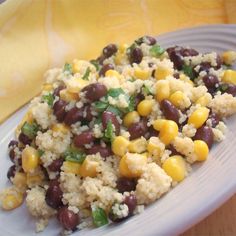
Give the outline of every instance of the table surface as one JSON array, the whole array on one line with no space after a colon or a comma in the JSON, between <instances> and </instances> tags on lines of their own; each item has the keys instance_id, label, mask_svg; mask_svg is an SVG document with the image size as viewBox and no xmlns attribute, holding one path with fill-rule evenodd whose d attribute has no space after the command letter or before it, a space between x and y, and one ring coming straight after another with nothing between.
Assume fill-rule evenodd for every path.
<instances>
[{"instance_id":1,"label":"table surface","mask_svg":"<svg viewBox=\"0 0 236 236\"><path fill-rule=\"evenodd\" d=\"M181 234L181 236L232 236L236 235L236 193L234 196L230 198L227 202L206 218L185 232L185 233Z\"/></svg>"}]
</instances>

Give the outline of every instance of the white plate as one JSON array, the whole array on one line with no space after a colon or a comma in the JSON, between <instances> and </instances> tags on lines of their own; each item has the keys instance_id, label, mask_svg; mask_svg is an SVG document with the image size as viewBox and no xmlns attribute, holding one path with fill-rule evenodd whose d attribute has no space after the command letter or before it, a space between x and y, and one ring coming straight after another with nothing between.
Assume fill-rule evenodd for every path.
<instances>
[{"instance_id":1,"label":"white plate","mask_svg":"<svg viewBox=\"0 0 236 236\"><path fill-rule=\"evenodd\" d=\"M125 222L118 225L107 226L93 230L86 230L73 234L82 236L89 235L103 236L106 235L134 235L138 236L163 235L176 235L184 231L208 215L236 192L236 177L235 173L236 161L235 155L236 149L236 139L234 134L236 126L236 116L230 118L227 122L229 128L226 136L226 140L212 148L209 158L205 163L194 165L194 170L190 176L175 188L155 203L150 206L140 215L131 218ZM163 35L157 37L159 43L165 47L176 45L190 46L197 49L202 52L213 51L221 52L227 49L232 49L236 50L236 25L213 25L177 31ZM34 219L30 217L24 206L12 212L6 212L0 211L0 235L14 235L23 236L34 235ZM14 129L21 119L26 109L26 107L19 111L0 126L0 146L1 154L0 177L0 189L4 188L8 183L6 176L8 168L11 164L7 155L7 144L13 137ZM58 223L54 219L49 226L40 236L58 235L60 230Z\"/></svg>"}]
</instances>

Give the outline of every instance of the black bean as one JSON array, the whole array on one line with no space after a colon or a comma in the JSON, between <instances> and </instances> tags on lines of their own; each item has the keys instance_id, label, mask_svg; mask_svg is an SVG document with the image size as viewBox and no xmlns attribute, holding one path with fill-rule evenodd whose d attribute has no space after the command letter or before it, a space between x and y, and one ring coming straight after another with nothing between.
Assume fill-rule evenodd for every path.
<instances>
[{"instance_id":1,"label":"black bean","mask_svg":"<svg viewBox=\"0 0 236 236\"><path fill-rule=\"evenodd\" d=\"M107 92L107 88L103 84L99 83L94 83L92 84L91 84L87 86L82 89L82 92L85 92L85 98L89 100L90 101L96 101L100 99L101 97L105 96Z\"/></svg>"},{"instance_id":2,"label":"black bean","mask_svg":"<svg viewBox=\"0 0 236 236\"><path fill-rule=\"evenodd\" d=\"M106 146L108 147L102 147L101 145L97 144L94 145L90 148L86 150L86 154L91 154L89 155L99 153L103 158L104 156L104 158L112 155L112 151L110 147Z\"/></svg>"},{"instance_id":3,"label":"black bean","mask_svg":"<svg viewBox=\"0 0 236 236\"><path fill-rule=\"evenodd\" d=\"M141 121L134 123L128 128L128 132L130 133L130 140L132 140L138 138L142 136L146 136L144 135L148 132L147 121L145 120L141 120Z\"/></svg>"},{"instance_id":4,"label":"black bean","mask_svg":"<svg viewBox=\"0 0 236 236\"><path fill-rule=\"evenodd\" d=\"M178 74L177 72L173 74L173 76L175 79L179 79L180 77L179 72Z\"/></svg>"},{"instance_id":5,"label":"black bean","mask_svg":"<svg viewBox=\"0 0 236 236\"><path fill-rule=\"evenodd\" d=\"M209 148L210 149L214 141L214 137L213 133L212 128L211 128L207 126L203 126L199 128L196 133L193 139L196 140L202 140L207 143L207 144Z\"/></svg>"},{"instance_id":6,"label":"black bean","mask_svg":"<svg viewBox=\"0 0 236 236\"><path fill-rule=\"evenodd\" d=\"M175 121L178 125L179 121L179 112L177 108L169 101L165 99L163 101L162 99L161 106L161 110L162 110L164 115L166 119Z\"/></svg>"},{"instance_id":7,"label":"black bean","mask_svg":"<svg viewBox=\"0 0 236 236\"><path fill-rule=\"evenodd\" d=\"M45 199L46 203L51 207L55 209L57 209L61 206L63 205L62 200L63 193L61 189L58 181L56 180L52 180L54 181L50 181L49 186L49 187L46 192Z\"/></svg>"},{"instance_id":8,"label":"black bean","mask_svg":"<svg viewBox=\"0 0 236 236\"><path fill-rule=\"evenodd\" d=\"M66 101L59 99L61 100L59 100L56 102L55 103L53 106L53 112L59 122L63 122L66 115L66 111L65 108L67 104L67 102L64 102Z\"/></svg>"},{"instance_id":9,"label":"black bean","mask_svg":"<svg viewBox=\"0 0 236 236\"><path fill-rule=\"evenodd\" d=\"M7 176L7 177L11 182L11 178L15 178L14 177L16 173L16 167L17 166L13 165L8 169Z\"/></svg>"},{"instance_id":10,"label":"black bean","mask_svg":"<svg viewBox=\"0 0 236 236\"><path fill-rule=\"evenodd\" d=\"M208 74L206 74L202 79L205 85L208 89L211 88L216 88L216 86L219 82L218 78L214 75Z\"/></svg>"},{"instance_id":11,"label":"black bean","mask_svg":"<svg viewBox=\"0 0 236 236\"><path fill-rule=\"evenodd\" d=\"M32 141L33 140L28 137L28 136L21 132L18 138L20 142L24 144L25 145L30 145Z\"/></svg>"},{"instance_id":12,"label":"black bean","mask_svg":"<svg viewBox=\"0 0 236 236\"><path fill-rule=\"evenodd\" d=\"M154 37L148 36L145 36L141 37L139 39L135 40L136 44L141 45L142 43L146 43L148 45L152 45L156 44L156 39Z\"/></svg>"},{"instance_id":13,"label":"black bean","mask_svg":"<svg viewBox=\"0 0 236 236\"><path fill-rule=\"evenodd\" d=\"M211 112L208 118L209 119L211 120L211 125L214 129L219 123L220 121L220 117L216 114L217 113Z\"/></svg>"},{"instance_id":14,"label":"black bean","mask_svg":"<svg viewBox=\"0 0 236 236\"><path fill-rule=\"evenodd\" d=\"M11 148L9 152L9 156L11 161L14 163L15 163L16 154L14 148Z\"/></svg>"},{"instance_id":15,"label":"black bean","mask_svg":"<svg viewBox=\"0 0 236 236\"><path fill-rule=\"evenodd\" d=\"M196 56L199 54L195 49L189 48L184 48L181 50L181 54L183 57Z\"/></svg>"},{"instance_id":16,"label":"black bean","mask_svg":"<svg viewBox=\"0 0 236 236\"><path fill-rule=\"evenodd\" d=\"M207 72L208 73L211 67L211 64L208 62L202 62L199 64L199 68L198 73L202 72L203 71Z\"/></svg>"},{"instance_id":17,"label":"black bean","mask_svg":"<svg viewBox=\"0 0 236 236\"><path fill-rule=\"evenodd\" d=\"M106 129L107 127L108 122L111 121L111 122L115 127L115 134L118 135L119 135L120 131L120 125L114 113L108 111L104 111L106 112L103 112L102 116L102 120L103 128Z\"/></svg>"},{"instance_id":18,"label":"black bean","mask_svg":"<svg viewBox=\"0 0 236 236\"><path fill-rule=\"evenodd\" d=\"M60 91L66 88L65 85L60 85L55 89L54 90L53 95L56 96L60 96Z\"/></svg>"},{"instance_id":19,"label":"black bean","mask_svg":"<svg viewBox=\"0 0 236 236\"><path fill-rule=\"evenodd\" d=\"M228 84L228 86L225 92L232 95L232 96L236 96L236 85L230 84Z\"/></svg>"},{"instance_id":20,"label":"black bean","mask_svg":"<svg viewBox=\"0 0 236 236\"><path fill-rule=\"evenodd\" d=\"M129 215L132 215L137 205L137 199L135 195L131 194L131 195L125 197L124 201L122 202L124 203L128 206L129 210Z\"/></svg>"},{"instance_id":21,"label":"black bean","mask_svg":"<svg viewBox=\"0 0 236 236\"><path fill-rule=\"evenodd\" d=\"M136 47L132 49L131 49L129 57L129 60L131 64L135 63L139 64L142 60L143 56L143 53L141 49L137 47Z\"/></svg>"},{"instance_id":22,"label":"black bean","mask_svg":"<svg viewBox=\"0 0 236 236\"><path fill-rule=\"evenodd\" d=\"M221 57L217 54L216 61L216 66L213 67L216 69L220 69L222 65L222 61Z\"/></svg>"},{"instance_id":23,"label":"black bean","mask_svg":"<svg viewBox=\"0 0 236 236\"><path fill-rule=\"evenodd\" d=\"M18 145L18 141L14 140L11 140L8 145L8 148L13 148L14 146L17 147Z\"/></svg>"},{"instance_id":24,"label":"black bean","mask_svg":"<svg viewBox=\"0 0 236 236\"><path fill-rule=\"evenodd\" d=\"M93 133L92 131L85 131L80 134L75 136L74 139L74 143L76 147L82 147L86 144L89 144L95 140L95 136L94 138Z\"/></svg>"},{"instance_id":25,"label":"black bean","mask_svg":"<svg viewBox=\"0 0 236 236\"><path fill-rule=\"evenodd\" d=\"M61 169L62 164L63 166L63 161L65 161L61 158L54 160L48 167L49 170L55 172L59 172Z\"/></svg>"},{"instance_id":26,"label":"black bean","mask_svg":"<svg viewBox=\"0 0 236 236\"><path fill-rule=\"evenodd\" d=\"M175 68L179 70L181 70L184 64L183 58L180 52L176 51L178 52L174 51L172 51L169 53L169 57L170 59L173 63Z\"/></svg>"},{"instance_id":27,"label":"black bean","mask_svg":"<svg viewBox=\"0 0 236 236\"><path fill-rule=\"evenodd\" d=\"M183 155L177 151L173 145L169 145L168 148L171 152L172 157L174 155Z\"/></svg>"},{"instance_id":28,"label":"black bean","mask_svg":"<svg viewBox=\"0 0 236 236\"><path fill-rule=\"evenodd\" d=\"M148 129L148 131L145 135L144 137L147 139L151 138L152 137L158 137L159 133L157 130L155 130L151 125Z\"/></svg>"},{"instance_id":29,"label":"black bean","mask_svg":"<svg viewBox=\"0 0 236 236\"><path fill-rule=\"evenodd\" d=\"M137 182L135 179L132 179L124 177L120 177L117 181L117 186L118 192L122 193L126 192L135 191Z\"/></svg>"},{"instance_id":30,"label":"black bean","mask_svg":"<svg viewBox=\"0 0 236 236\"><path fill-rule=\"evenodd\" d=\"M106 57L104 58L109 58L110 57L116 53L118 49L116 45L117 44L110 44L106 46L103 50L103 55Z\"/></svg>"},{"instance_id":31,"label":"black bean","mask_svg":"<svg viewBox=\"0 0 236 236\"><path fill-rule=\"evenodd\" d=\"M111 64L106 64L104 65L103 65L99 72L99 76L105 76L106 71L111 70L115 69L113 68L115 67Z\"/></svg>"},{"instance_id":32,"label":"black bean","mask_svg":"<svg viewBox=\"0 0 236 236\"><path fill-rule=\"evenodd\" d=\"M100 56L95 60L101 65L102 65L104 60L106 59L104 55L102 55Z\"/></svg>"},{"instance_id":33,"label":"black bean","mask_svg":"<svg viewBox=\"0 0 236 236\"><path fill-rule=\"evenodd\" d=\"M76 123L78 121L82 121L83 119L83 109L80 109L76 107L73 107L73 108L69 110L66 114L65 118L64 119L64 123L68 125L70 125Z\"/></svg>"},{"instance_id":34,"label":"black bean","mask_svg":"<svg viewBox=\"0 0 236 236\"><path fill-rule=\"evenodd\" d=\"M72 231L76 230L77 225L80 223L80 219L78 214L76 214L72 211L70 210L65 206L58 210L57 217L60 223L64 228L64 229L68 230L72 230Z\"/></svg>"}]
</instances>

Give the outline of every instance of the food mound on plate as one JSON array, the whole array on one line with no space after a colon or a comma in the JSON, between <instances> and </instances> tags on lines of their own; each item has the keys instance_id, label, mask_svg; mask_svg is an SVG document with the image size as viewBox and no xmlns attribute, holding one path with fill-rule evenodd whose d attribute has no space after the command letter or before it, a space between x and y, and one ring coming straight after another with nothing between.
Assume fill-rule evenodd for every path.
<instances>
[{"instance_id":1,"label":"food mound on plate","mask_svg":"<svg viewBox=\"0 0 236 236\"><path fill-rule=\"evenodd\" d=\"M154 202L164 194L186 178L190 172L192 163L206 161L214 141L219 142L225 138L226 127L224 118L236 113L236 70L229 69L236 59L236 51L227 51L220 55L214 52L208 53L201 53L191 48L176 46L164 49L151 36L145 36L136 40L130 45L124 44L120 45L112 44L107 45L95 61L75 60L71 63L66 63L63 68L55 68L46 72L42 93L31 101L28 111L16 130L16 139L9 143L9 156L13 164L6 175L13 185L2 191L0 199L3 210L12 210L20 206L24 201L31 215L37 219L36 232L42 231L47 225L50 218L56 217L67 233L87 227L98 227L113 222L119 222L143 211L144 207Z\"/></svg>"}]
</instances>

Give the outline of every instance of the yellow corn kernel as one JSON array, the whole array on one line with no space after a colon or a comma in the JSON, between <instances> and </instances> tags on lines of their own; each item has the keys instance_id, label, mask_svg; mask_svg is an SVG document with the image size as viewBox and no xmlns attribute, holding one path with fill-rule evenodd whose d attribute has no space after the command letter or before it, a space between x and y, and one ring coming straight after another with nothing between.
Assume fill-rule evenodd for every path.
<instances>
[{"instance_id":1,"label":"yellow corn kernel","mask_svg":"<svg viewBox=\"0 0 236 236\"><path fill-rule=\"evenodd\" d=\"M128 48L128 44L121 44L118 49L120 51L118 52L125 53L127 48Z\"/></svg>"},{"instance_id":2,"label":"yellow corn kernel","mask_svg":"<svg viewBox=\"0 0 236 236\"><path fill-rule=\"evenodd\" d=\"M44 179L42 174L30 175L32 174L27 173L27 186L31 188L32 187L42 184L42 183Z\"/></svg>"},{"instance_id":3,"label":"yellow corn kernel","mask_svg":"<svg viewBox=\"0 0 236 236\"><path fill-rule=\"evenodd\" d=\"M177 155L173 156L172 156L165 160L162 166L162 167L167 174L175 181L180 182L185 178L186 174L186 165L185 161L181 156Z\"/></svg>"},{"instance_id":4,"label":"yellow corn kernel","mask_svg":"<svg viewBox=\"0 0 236 236\"><path fill-rule=\"evenodd\" d=\"M163 80L162 81L158 81L157 85L156 86L156 98L158 102L160 102L164 99L168 99L170 95L170 90L169 81Z\"/></svg>"},{"instance_id":5,"label":"yellow corn kernel","mask_svg":"<svg viewBox=\"0 0 236 236\"><path fill-rule=\"evenodd\" d=\"M162 145L163 147L163 145L158 137L151 137L148 142L147 146L147 150L149 154L158 158L159 156L160 158L163 149Z\"/></svg>"},{"instance_id":6,"label":"yellow corn kernel","mask_svg":"<svg viewBox=\"0 0 236 236\"><path fill-rule=\"evenodd\" d=\"M208 145L203 141L201 140L195 140L194 143L194 151L197 157L197 161L205 161L207 158L209 151Z\"/></svg>"},{"instance_id":7,"label":"yellow corn kernel","mask_svg":"<svg viewBox=\"0 0 236 236\"><path fill-rule=\"evenodd\" d=\"M20 172L16 172L16 173L13 179L12 180L13 185L17 187L17 188L22 190L22 191L26 190L27 184L27 178L25 173Z\"/></svg>"},{"instance_id":8,"label":"yellow corn kernel","mask_svg":"<svg viewBox=\"0 0 236 236\"><path fill-rule=\"evenodd\" d=\"M65 82L68 92L73 93L79 93L81 89L82 89L89 84L89 81L85 80L84 80L81 78L76 78L74 77L70 79L65 81Z\"/></svg>"},{"instance_id":9,"label":"yellow corn kernel","mask_svg":"<svg viewBox=\"0 0 236 236\"><path fill-rule=\"evenodd\" d=\"M160 130L160 132L159 137L162 142L166 145L170 144L178 134L178 126L175 122L171 120L167 120L164 124Z\"/></svg>"},{"instance_id":10,"label":"yellow corn kernel","mask_svg":"<svg viewBox=\"0 0 236 236\"><path fill-rule=\"evenodd\" d=\"M83 71L85 67L89 67L90 65L90 63L84 60L79 60L75 59L74 61L73 59L72 67L72 71L75 75L75 73L79 73Z\"/></svg>"},{"instance_id":11,"label":"yellow corn kernel","mask_svg":"<svg viewBox=\"0 0 236 236\"><path fill-rule=\"evenodd\" d=\"M142 137L131 141L130 142L130 143L128 147L129 152L138 153L142 153L146 151L147 142L145 138Z\"/></svg>"},{"instance_id":12,"label":"yellow corn kernel","mask_svg":"<svg viewBox=\"0 0 236 236\"><path fill-rule=\"evenodd\" d=\"M124 58L124 56L125 54L118 52L117 52L115 56L114 61L116 65L121 65Z\"/></svg>"},{"instance_id":13,"label":"yellow corn kernel","mask_svg":"<svg viewBox=\"0 0 236 236\"><path fill-rule=\"evenodd\" d=\"M137 111L134 111L127 113L123 119L124 124L127 128L128 127L134 123L138 122L140 121L140 117L138 112Z\"/></svg>"},{"instance_id":14,"label":"yellow corn kernel","mask_svg":"<svg viewBox=\"0 0 236 236\"><path fill-rule=\"evenodd\" d=\"M204 107L205 107L209 104L210 100L210 98L205 95L201 97L194 103L197 104L198 104Z\"/></svg>"},{"instance_id":15,"label":"yellow corn kernel","mask_svg":"<svg viewBox=\"0 0 236 236\"><path fill-rule=\"evenodd\" d=\"M1 206L3 209L4 210L12 210L20 206L23 202L24 198L22 193L15 188L13 187L7 189L2 193L1 200Z\"/></svg>"},{"instance_id":16,"label":"yellow corn kernel","mask_svg":"<svg viewBox=\"0 0 236 236\"><path fill-rule=\"evenodd\" d=\"M165 123L168 121L164 119L158 119L154 121L153 124L153 128L158 131L160 131L164 124Z\"/></svg>"},{"instance_id":17,"label":"yellow corn kernel","mask_svg":"<svg viewBox=\"0 0 236 236\"><path fill-rule=\"evenodd\" d=\"M226 70L224 73L222 80L223 82L232 84L236 85L236 70Z\"/></svg>"},{"instance_id":18,"label":"yellow corn kernel","mask_svg":"<svg viewBox=\"0 0 236 236\"><path fill-rule=\"evenodd\" d=\"M207 120L209 113L209 109L205 107L199 107L201 108L197 108L190 116L188 120L188 124L192 124L196 129L200 128L205 122Z\"/></svg>"},{"instance_id":19,"label":"yellow corn kernel","mask_svg":"<svg viewBox=\"0 0 236 236\"><path fill-rule=\"evenodd\" d=\"M51 127L51 130L54 132L59 132L64 134L68 134L69 130L70 131L69 127L65 125L60 123L55 123L57 124L53 124Z\"/></svg>"},{"instance_id":20,"label":"yellow corn kernel","mask_svg":"<svg viewBox=\"0 0 236 236\"><path fill-rule=\"evenodd\" d=\"M111 70L106 71L105 76L108 77L115 77L119 79L120 79L121 75L120 73L115 70L109 69Z\"/></svg>"},{"instance_id":21,"label":"yellow corn kernel","mask_svg":"<svg viewBox=\"0 0 236 236\"><path fill-rule=\"evenodd\" d=\"M64 89L60 91L60 98L68 102L78 100L79 98L79 97L78 93L72 93L67 90L68 89Z\"/></svg>"},{"instance_id":22,"label":"yellow corn kernel","mask_svg":"<svg viewBox=\"0 0 236 236\"><path fill-rule=\"evenodd\" d=\"M53 85L51 84L45 83L47 84L43 84L42 90L44 91L48 91L48 92L53 90Z\"/></svg>"},{"instance_id":23,"label":"yellow corn kernel","mask_svg":"<svg viewBox=\"0 0 236 236\"><path fill-rule=\"evenodd\" d=\"M181 91L177 91L175 92L170 96L169 100L175 107L180 108L182 103L183 103L184 97L185 96L183 92Z\"/></svg>"},{"instance_id":24,"label":"yellow corn kernel","mask_svg":"<svg viewBox=\"0 0 236 236\"><path fill-rule=\"evenodd\" d=\"M116 137L115 137L112 143L112 149L113 153L119 156L123 156L127 152L129 144L130 143L129 140L128 140L122 136L118 136Z\"/></svg>"},{"instance_id":25,"label":"yellow corn kernel","mask_svg":"<svg viewBox=\"0 0 236 236\"><path fill-rule=\"evenodd\" d=\"M28 146L22 151L22 166L23 170L27 173L31 172L32 173L38 167L39 163L39 156L38 152L35 148Z\"/></svg>"},{"instance_id":26,"label":"yellow corn kernel","mask_svg":"<svg viewBox=\"0 0 236 236\"><path fill-rule=\"evenodd\" d=\"M190 80L189 77L188 77L184 74L180 74L179 77L180 80L185 82L188 83L193 86L194 85L193 81Z\"/></svg>"},{"instance_id":27,"label":"yellow corn kernel","mask_svg":"<svg viewBox=\"0 0 236 236\"><path fill-rule=\"evenodd\" d=\"M222 59L224 64L228 65L232 65L236 60L236 51L225 51L222 55Z\"/></svg>"},{"instance_id":28,"label":"yellow corn kernel","mask_svg":"<svg viewBox=\"0 0 236 236\"><path fill-rule=\"evenodd\" d=\"M157 67L155 71L154 75L157 80L162 80L166 78L168 76L173 74L173 70L168 69L170 68L162 67Z\"/></svg>"},{"instance_id":29,"label":"yellow corn kernel","mask_svg":"<svg viewBox=\"0 0 236 236\"><path fill-rule=\"evenodd\" d=\"M67 161L64 161L63 164L62 169L65 173L69 173L78 174L76 175L80 174L80 169L81 165L79 163Z\"/></svg>"},{"instance_id":30,"label":"yellow corn kernel","mask_svg":"<svg viewBox=\"0 0 236 236\"><path fill-rule=\"evenodd\" d=\"M142 173L143 168L147 163L147 158L146 156L141 154L128 153L122 157L119 164L119 170L121 175L124 176L128 178L133 178L140 177Z\"/></svg>"},{"instance_id":31,"label":"yellow corn kernel","mask_svg":"<svg viewBox=\"0 0 236 236\"><path fill-rule=\"evenodd\" d=\"M17 137L18 137L21 131L21 129L25 122L27 122L31 124L34 120L32 113L31 109L30 111L29 109L27 113L26 113L21 121L17 127L15 132Z\"/></svg>"},{"instance_id":32,"label":"yellow corn kernel","mask_svg":"<svg viewBox=\"0 0 236 236\"><path fill-rule=\"evenodd\" d=\"M89 160L90 159L85 159L80 168L80 175L83 177L95 177L97 175L97 171L99 164L97 161Z\"/></svg>"},{"instance_id":33,"label":"yellow corn kernel","mask_svg":"<svg viewBox=\"0 0 236 236\"><path fill-rule=\"evenodd\" d=\"M154 105L155 101L153 99L147 100L149 99L144 99L146 100L143 100L139 103L137 107L137 112L138 110L139 115L146 117L147 116L151 113L153 105Z\"/></svg>"},{"instance_id":34,"label":"yellow corn kernel","mask_svg":"<svg viewBox=\"0 0 236 236\"><path fill-rule=\"evenodd\" d=\"M134 74L135 78L139 79L144 80L148 79L151 75L151 72L147 69L136 68L134 71Z\"/></svg>"}]
</instances>

